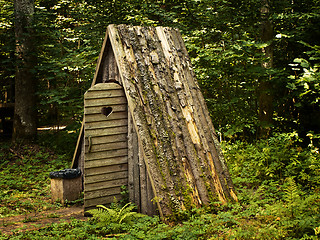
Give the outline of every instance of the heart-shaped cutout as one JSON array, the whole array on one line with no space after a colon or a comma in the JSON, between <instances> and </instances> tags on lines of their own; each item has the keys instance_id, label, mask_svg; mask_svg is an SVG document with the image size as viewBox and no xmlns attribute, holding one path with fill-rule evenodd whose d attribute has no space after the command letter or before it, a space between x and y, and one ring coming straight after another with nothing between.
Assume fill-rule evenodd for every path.
<instances>
[{"instance_id":1,"label":"heart-shaped cutout","mask_svg":"<svg viewBox=\"0 0 320 240\"><path fill-rule=\"evenodd\" d=\"M101 109L101 113L107 117L111 114L113 109L111 108L113 107L104 107Z\"/></svg>"}]
</instances>

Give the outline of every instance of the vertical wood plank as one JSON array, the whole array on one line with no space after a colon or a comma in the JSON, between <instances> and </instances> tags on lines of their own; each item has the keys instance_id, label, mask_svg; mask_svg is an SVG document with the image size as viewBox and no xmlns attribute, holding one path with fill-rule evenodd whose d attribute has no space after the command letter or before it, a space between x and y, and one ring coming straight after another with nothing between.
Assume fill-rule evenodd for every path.
<instances>
[{"instance_id":1,"label":"vertical wood plank","mask_svg":"<svg viewBox=\"0 0 320 240\"><path fill-rule=\"evenodd\" d=\"M132 118L130 112L128 112L128 187L129 201L131 202L135 202L134 175L134 151L133 147L134 141L133 136L134 138L133 132L133 128L132 123L133 125Z\"/></svg>"},{"instance_id":2,"label":"vertical wood plank","mask_svg":"<svg viewBox=\"0 0 320 240\"><path fill-rule=\"evenodd\" d=\"M147 188L146 192L147 206L147 210L146 214L150 216L156 215L156 206L154 202L154 195L152 189L152 188L149 177L146 171L146 182Z\"/></svg>"},{"instance_id":3,"label":"vertical wood plank","mask_svg":"<svg viewBox=\"0 0 320 240\"><path fill-rule=\"evenodd\" d=\"M120 84L120 79L119 72L115 58L113 49L112 48L110 44L110 43L109 39L106 44L105 57L103 62L102 63L102 81L100 81L104 83L109 82L116 82Z\"/></svg>"},{"instance_id":4,"label":"vertical wood plank","mask_svg":"<svg viewBox=\"0 0 320 240\"><path fill-rule=\"evenodd\" d=\"M146 214L148 214L148 206L147 201L148 203L147 186L147 176L145 163L143 157L142 150L142 146L139 146L139 162L138 167L139 165L140 179L140 195L141 209L141 213Z\"/></svg>"},{"instance_id":5,"label":"vertical wood plank","mask_svg":"<svg viewBox=\"0 0 320 240\"><path fill-rule=\"evenodd\" d=\"M139 159L139 148L138 137L135 129L132 123L132 128L133 150L134 155L133 162L134 186L134 203L137 205L139 213L141 211L140 190L140 178Z\"/></svg>"}]
</instances>

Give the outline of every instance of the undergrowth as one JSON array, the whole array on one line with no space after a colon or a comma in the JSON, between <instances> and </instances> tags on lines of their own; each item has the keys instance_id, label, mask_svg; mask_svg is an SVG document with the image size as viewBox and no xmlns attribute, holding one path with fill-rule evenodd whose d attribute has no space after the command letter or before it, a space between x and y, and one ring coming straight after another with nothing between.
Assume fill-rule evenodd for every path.
<instances>
[{"instance_id":1,"label":"undergrowth","mask_svg":"<svg viewBox=\"0 0 320 240\"><path fill-rule=\"evenodd\" d=\"M320 232L320 166L319 149L311 143L308 147L302 148L298 136L294 133L278 134L266 140L260 140L253 144L241 142L229 143L223 143L224 154L237 190L239 202L222 205L218 202L212 203L206 207L183 213L184 220L177 222L161 221L158 216L140 216L136 218L129 217L137 214L131 204L123 205L115 204L108 208L104 207L91 213L95 216L86 221L74 220L69 223L54 224L39 230L22 233L16 232L9 236L0 234L0 239L118 239L271 239L318 239ZM10 198L6 193L17 191L27 194L31 189L37 189L38 184L45 188L45 180L40 184L39 179L45 175L35 177L32 173L35 169L42 170L33 165L47 165L47 156L32 157L39 163L24 162L7 151L6 159L14 158L14 164L10 165L10 161L0 166L5 166L9 174L18 174L13 169L21 167L31 173L21 173L22 179L29 183L25 191L22 182L8 184L5 188L7 192L2 191L5 200ZM44 190L38 190L39 195L44 194ZM58 158L49 160L60 162ZM1 207L5 205L1 197Z\"/></svg>"},{"instance_id":2,"label":"undergrowth","mask_svg":"<svg viewBox=\"0 0 320 240\"><path fill-rule=\"evenodd\" d=\"M0 217L2 218L10 216L32 213L36 214L41 211L60 207L60 203L51 203L50 198L50 181L48 173L52 171L56 171L65 168L70 164L69 159L65 159L65 155L57 155L48 149L36 144L25 145L21 146L12 144L7 142L2 142L0 149Z\"/></svg>"}]
</instances>

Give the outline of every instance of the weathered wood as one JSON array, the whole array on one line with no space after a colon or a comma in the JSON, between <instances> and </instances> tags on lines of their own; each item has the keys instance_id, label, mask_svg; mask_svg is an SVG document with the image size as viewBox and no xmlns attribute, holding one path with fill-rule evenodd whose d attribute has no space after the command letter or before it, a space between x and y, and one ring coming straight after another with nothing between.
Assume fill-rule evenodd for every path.
<instances>
[{"instance_id":1,"label":"weathered wood","mask_svg":"<svg viewBox=\"0 0 320 240\"><path fill-rule=\"evenodd\" d=\"M118 202L120 200L124 197L120 194L113 194L115 195L108 196L98 197L100 198L88 199L84 198L84 207L85 211L95 208L96 208L97 205L102 204L101 202L108 204L114 202L114 199L117 199Z\"/></svg>"},{"instance_id":2,"label":"weathered wood","mask_svg":"<svg viewBox=\"0 0 320 240\"><path fill-rule=\"evenodd\" d=\"M218 195L220 201L225 202L226 200L221 185L220 180L215 172L214 166L212 162L207 144L203 128L203 124L208 125L202 121L204 117L201 115L199 102L192 93L192 90L198 88L198 87L193 78L190 77L190 69L183 68L183 64L188 63L187 59L181 60L177 51L171 51L170 56L173 63L173 68L175 72L174 79L176 81L178 94L181 107L184 118L193 143L198 150L200 160L202 166L206 166L200 174L210 177L212 174L213 178L212 181L204 181L206 186L209 184L213 184L213 186ZM175 31L168 32L164 29L157 28L158 35L165 40L165 44L162 44L165 52L169 52L171 49L175 49L177 46L173 40L177 37L170 34ZM208 203L209 199L206 196L205 203ZM179 96L183 91L184 97ZM207 161L211 161L209 166ZM196 168L192 167L194 169L199 169L196 165ZM179 45L177 49L181 49ZM211 171L207 171L210 169L211 167ZM206 155L202 153L207 153ZM203 193L202 189L201 193Z\"/></svg>"},{"instance_id":3,"label":"weathered wood","mask_svg":"<svg viewBox=\"0 0 320 240\"><path fill-rule=\"evenodd\" d=\"M120 78L118 68L115 60L114 53L110 45L110 41L108 41L107 44L107 51L105 60L103 66L103 71L102 82L119 82Z\"/></svg>"},{"instance_id":4,"label":"weathered wood","mask_svg":"<svg viewBox=\"0 0 320 240\"><path fill-rule=\"evenodd\" d=\"M86 192L92 190L96 184L100 182L104 182L117 179L121 179L126 178L127 180L127 169L125 169L121 172L115 172L107 173L99 175L85 176Z\"/></svg>"},{"instance_id":5,"label":"weathered wood","mask_svg":"<svg viewBox=\"0 0 320 240\"><path fill-rule=\"evenodd\" d=\"M121 97L104 98L94 99L87 99L85 100L85 104L87 107L91 107L91 106L95 107L100 106L105 106L121 104L126 104L126 98L123 96L119 96Z\"/></svg>"},{"instance_id":6,"label":"weathered wood","mask_svg":"<svg viewBox=\"0 0 320 240\"><path fill-rule=\"evenodd\" d=\"M128 161L127 155L122 156L108 158L104 158L92 161L86 161L86 171L90 169L91 168L97 168L114 165L119 164L127 163Z\"/></svg>"},{"instance_id":7,"label":"weathered wood","mask_svg":"<svg viewBox=\"0 0 320 240\"><path fill-rule=\"evenodd\" d=\"M176 159L181 159L181 164L178 164L184 168L176 170L180 173L180 178L186 178L186 181L182 181L187 183L181 189L188 189L190 195L192 196L191 201L188 205L194 205L198 206L204 203L208 202L208 196L205 189L205 183L202 178L202 175L200 171L201 167L199 154L194 143L198 144L199 142L198 134L196 128L193 126L192 121L193 114L192 109L189 105L182 87L181 79L179 77L176 66L172 66L173 62L171 59L172 57L170 52L172 52L169 47L164 47L164 56L168 56L167 60L170 66L167 69L164 64L161 69L156 69L155 73L159 79L165 79L161 82L163 91L176 94L171 94L169 98L164 95L164 98L168 98L166 102L167 110L168 114L171 119L170 124L175 136L170 140L176 142L172 146L173 153ZM163 45L168 45L166 37L165 39L162 35L158 33L158 35ZM173 77L167 79L161 75L163 72L167 75L172 75ZM166 72L168 69L172 69L175 73ZM180 195L178 198L184 201ZM186 120L186 124L182 123Z\"/></svg>"},{"instance_id":8,"label":"weathered wood","mask_svg":"<svg viewBox=\"0 0 320 240\"><path fill-rule=\"evenodd\" d=\"M103 189L99 189L99 191L93 191L87 192L86 196L86 200L93 199L95 199L103 197L115 195L119 193L120 187L113 187L115 188Z\"/></svg>"},{"instance_id":9,"label":"weathered wood","mask_svg":"<svg viewBox=\"0 0 320 240\"><path fill-rule=\"evenodd\" d=\"M196 82L188 55L177 31L167 28L157 28L118 26L110 25L108 29L110 40L112 47L116 53L115 57L118 65L122 83L127 97L129 109L133 118L133 124L138 136L138 142L142 145L141 150L148 174L159 209L164 215L172 213L178 210L207 204L211 201L219 200L224 203L229 198L235 199L227 169L221 154L218 142L215 135L213 126L206 108L204 99Z\"/></svg>"},{"instance_id":10,"label":"weathered wood","mask_svg":"<svg viewBox=\"0 0 320 240\"><path fill-rule=\"evenodd\" d=\"M140 145L144 145L142 150L148 172L151 182L154 193L159 210L160 215L163 216L162 208L159 201L166 202L167 198L166 196L160 196L164 199L158 199L158 193L160 193L160 186L163 181L160 174L157 170L152 171L152 177L150 169L156 169L156 159L153 152L152 140L148 132L148 126L145 122L145 119L140 115L143 111L141 110L143 103L142 95L137 92L134 85L130 79L138 79L135 73L134 73L128 69L131 67L133 71L138 70L135 66L131 65L135 62L133 58L127 53L133 49L129 49L124 49L120 42L120 36L117 30L113 26L109 26L108 31L113 49L117 54L115 55L119 71L121 77L122 83L125 87L125 92L128 99L128 106L132 116L134 120L134 125L135 129L138 134L138 140ZM126 54L125 50L127 50Z\"/></svg>"},{"instance_id":11,"label":"weathered wood","mask_svg":"<svg viewBox=\"0 0 320 240\"><path fill-rule=\"evenodd\" d=\"M96 144L111 143L122 142L127 140L127 134L125 133L119 133L121 134L117 134L106 136L97 136L91 137L91 140L92 144ZM89 144L87 140L86 142L86 147Z\"/></svg>"},{"instance_id":12,"label":"weathered wood","mask_svg":"<svg viewBox=\"0 0 320 240\"><path fill-rule=\"evenodd\" d=\"M120 105L113 105L112 110L113 113L119 112L123 112L127 111L127 106L126 104L122 104ZM87 107L85 110L85 114L101 114L101 108L91 107Z\"/></svg>"},{"instance_id":13,"label":"weathered wood","mask_svg":"<svg viewBox=\"0 0 320 240\"><path fill-rule=\"evenodd\" d=\"M138 151L143 147L139 146L138 137L134 127L130 113L128 115L128 176L128 180L129 200L136 204L139 212L149 215L153 215L157 214L155 204L152 203L154 197L152 187L148 176L143 158L142 151Z\"/></svg>"},{"instance_id":14,"label":"weathered wood","mask_svg":"<svg viewBox=\"0 0 320 240\"><path fill-rule=\"evenodd\" d=\"M117 157L127 156L127 149L116 149L118 150L114 150L103 152L98 152L88 153L85 159L86 162L89 161L104 159L112 158Z\"/></svg>"},{"instance_id":15,"label":"weathered wood","mask_svg":"<svg viewBox=\"0 0 320 240\"><path fill-rule=\"evenodd\" d=\"M118 172L121 171L129 169L126 161L124 164L119 163L114 165L110 165L97 167L93 168L87 168L85 173L87 177L90 176L103 174L110 173Z\"/></svg>"},{"instance_id":16,"label":"weathered wood","mask_svg":"<svg viewBox=\"0 0 320 240\"><path fill-rule=\"evenodd\" d=\"M128 123L128 121L125 117L125 119L117 119L117 121L111 120L113 121L108 120L108 119L103 121L95 122L88 122L86 126L86 129L91 129L91 130L95 129L108 128L115 127L119 127L123 126L127 127Z\"/></svg>"},{"instance_id":17,"label":"weathered wood","mask_svg":"<svg viewBox=\"0 0 320 240\"><path fill-rule=\"evenodd\" d=\"M127 135L128 141L128 187L129 201L131 202L135 202L134 179L134 146L133 148L134 144L133 131L133 125L131 114L129 111L128 116L128 137Z\"/></svg>"},{"instance_id":18,"label":"weathered wood","mask_svg":"<svg viewBox=\"0 0 320 240\"><path fill-rule=\"evenodd\" d=\"M145 174L146 176L146 180L145 178L146 184L146 196L143 196L142 194L141 198L146 198L146 209L143 209L146 215L152 216L154 215L158 215L156 203L154 201L154 196L151 183L150 182L149 175L148 177L147 170Z\"/></svg>"},{"instance_id":19,"label":"weathered wood","mask_svg":"<svg viewBox=\"0 0 320 240\"><path fill-rule=\"evenodd\" d=\"M119 97L123 96L123 91L118 89L112 89L99 88L101 89L97 89L94 91L88 92L86 98L87 99L103 99L111 97ZM108 92L106 95L105 90L108 90Z\"/></svg>"},{"instance_id":20,"label":"weathered wood","mask_svg":"<svg viewBox=\"0 0 320 240\"><path fill-rule=\"evenodd\" d=\"M72 161L70 169L71 168L78 168L80 159L81 159L81 152L85 152L84 151L84 150L82 151L82 146L84 142L84 137L83 139L84 133L84 121L83 121L81 126L79 134L76 145L75 150L74 152ZM84 169L81 169L82 173Z\"/></svg>"},{"instance_id":21,"label":"weathered wood","mask_svg":"<svg viewBox=\"0 0 320 240\"><path fill-rule=\"evenodd\" d=\"M138 208L139 212L141 212L141 194L140 175L140 168L139 163L140 165L141 151L139 156L139 143L137 134L132 121L131 128L132 132L133 156L133 169L130 170L133 171L134 191L134 201L136 204Z\"/></svg>"},{"instance_id":22,"label":"weathered wood","mask_svg":"<svg viewBox=\"0 0 320 240\"><path fill-rule=\"evenodd\" d=\"M90 88L84 96L85 112L84 118L85 122L84 128L85 148L84 191L84 199L90 203L85 203L85 210L93 206L89 204L109 204L115 199L107 197L121 194L121 190L120 186L128 184L128 144L127 139L128 125L126 104L127 102L122 88L119 84L113 83L100 83ZM107 114L106 106L109 109ZM106 199L111 200L106 203ZM112 110L117 109L117 111Z\"/></svg>"},{"instance_id":23,"label":"weathered wood","mask_svg":"<svg viewBox=\"0 0 320 240\"><path fill-rule=\"evenodd\" d=\"M120 65L124 67L128 65L135 70L130 72L133 78L140 78L140 81L134 86L130 86L129 89L135 89L138 93L134 100L132 95L130 100L137 101L132 105L141 106L141 108L132 113L136 114L134 119L141 122L137 128L139 132L138 136L144 139L143 146L148 158L145 156L147 168L153 173L149 175L151 180L151 184L153 180L157 185L155 188L158 193L159 197L155 196L156 200L161 201L166 215L171 213L170 200L175 202L175 187L173 178L170 178L169 164L174 168L173 157L170 144L165 137L169 138L168 133L170 130L168 126L166 126L166 120L161 112L158 108L164 106L163 102L156 104L156 100L160 100L159 94L152 91L152 87L150 84L152 76L146 77L148 73L148 69L143 68L142 63L135 63L135 58L146 60L149 58L145 56L138 56L138 53L142 54L140 50L135 48L138 44L132 43L132 50L128 50L128 43L127 46L126 59L129 62ZM125 33L121 32L121 34L127 34L123 39L130 39L130 33ZM142 112L150 122L145 122L146 120L140 117ZM155 129L153 137L148 128ZM142 34L139 36L140 42L144 41ZM154 146L159 147L156 153L153 151ZM148 96L143 96L144 92L148 90ZM130 80L124 83L130 85ZM136 52L136 57L131 53ZM130 110L130 102L128 98L129 108ZM175 168L170 170L176 172ZM139 69L137 69L138 64L140 64ZM152 127L144 128L142 127L151 126ZM179 183L175 185L179 188ZM150 66L153 64L145 64ZM148 98L146 102L144 98ZM158 165L160 162L160 170ZM143 49L148 49L147 46ZM125 82L127 79L123 78ZM141 74L139 76L135 74ZM153 146L148 144L153 144Z\"/></svg>"},{"instance_id":24,"label":"weathered wood","mask_svg":"<svg viewBox=\"0 0 320 240\"><path fill-rule=\"evenodd\" d=\"M148 213L148 201L152 200L150 199L148 199L147 190L147 174L146 167L144 163L143 155L142 150L143 146L139 146L139 155L138 153L139 158L138 162L139 170L139 177L140 187L140 197L139 195L140 203L141 213L146 214Z\"/></svg>"},{"instance_id":25,"label":"weathered wood","mask_svg":"<svg viewBox=\"0 0 320 240\"><path fill-rule=\"evenodd\" d=\"M104 121L106 120L106 116L105 116L100 113L101 114L91 114L85 115L85 121L88 122L97 122ZM109 116L108 115L108 120L123 119L125 119L127 116L127 112L123 111L125 112L115 112ZM101 108L100 111L101 113Z\"/></svg>"},{"instance_id":26,"label":"weathered wood","mask_svg":"<svg viewBox=\"0 0 320 240\"><path fill-rule=\"evenodd\" d=\"M97 84L98 83L106 82L106 78L105 77L103 81L103 75L105 75L103 72L103 64L101 63L106 63L105 59L107 58L107 54L109 57L113 55L113 59L114 58L114 54L110 44L110 40L108 38L108 31L106 31L104 40L101 49L97 63L97 65L91 86L91 87ZM83 119L80 131L75 149L74 154L71 165L71 168L77 168L78 164L78 161L82 158L79 158L81 151L84 152L81 149L81 144L84 140L84 119ZM120 83L119 80L119 75L118 73L116 78L118 81L116 82ZM90 93L88 97L90 98ZM115 62L114 60L112 61ZM114 70L117 71L119 70Z\"/></svg>"},{"instance_id":27,"label":"weathered wood","mask_svg":"<svg viewBox=\"0 0 320 240\"><path fill-rule=\"evenodd\" d=\"M179 46L184 53L184 54L178 56L182 59L181 61L186 63L184 71L187 73L187 78L189 86L191 86L190 91L194 98L196 98L200 104L200 108L198 108L201 121L199 124L204 127L204 133L201 138L206 138L208 145L209 151L207 152L213 155L208 158L213 157L214 164L217 170L218 176L222 185L223 191L230 198L237 201L237 197L235 193L234 186L230 177L228 169L225 162L219 142L218 138L216 134L204 99L201 92L200 88L195 81L191 80L196 78L195 77L187 51L182 38L179 32L176 30L171 32L174 36L173 38L175 41L175 46Z\"/></svg>"},{"instance_id":28,"label":"weathered wood","mask_svg":"<svg viewBox=\"0 0 320 240\"><path fill-rule=\"evenodd\" d=\"M119 126L117 127L104 128L96 129L86 129L87 134L86 132L87 137L92 136L90 137L99 136L105 136L116 135L120 133L127 133L127 126Z\"/></svg>"},{"instance_id":29,"label":"weathered wood","mask_svg":"<svg viewBox=\"0 0 320 240\"><path fill-rule=\"evenodd\" d=\"M80 154L78 160L78 164L77 168L80 168L82 177L82 182L83 180L84 169L85 155L85 145L84 138L82 138L81 145L82 146L81 149Z\"/></svg>"},{"instance_id":30,"label":"weathered wood","mask_svg":"<svg viewBox=\"0 0 320 240\"><path fill-rule=\"evenodd\" d=\"M88 189L89 189L88 192L98 192L102 189L106 189L105 190L113 188L117 188L122 186L127 185L128 181L128 178L124 177L125 178L113 179L110 181L98 182L93 184L89 184L87 185L89 186ZM93 186L91 187L90 185L91 185ZM87 197L91 198L88 196L87 196Z\"/></svg>"},{"instance_id":31,"label":"weathered wood","mask_svg":"<svg viewBox=\"0 0 320 240\"><path fill-rule=\"evenodd\" d=\"M123 141L125 142L119 142L103 144L93 144L91 148L90 147L90 152L102 152L121 149L125 149L129 146L128 145L127 141ZM89 146L87 146L87 153L89 150Z\"/></svg>"},{"instance_id":32,"label":"weathered wood","mask_svg":"<svg viewBox=\"0 0 320 240\"><path fill-rule=\"evenodd\" d=\"M157 208L161 217L179 212L181 210L202 206L218 200L224 203L230 199L237 200L229 173L203 97L195 77L188 54L179 31L171 28L134 27L109 25L108 30L101 54L102 58L96 71L94 83L103 82L117 82L125 88L122 96L119 84L108 85L98 84L91 88L85 96L85 119L86 123L84 147L86 151L85 169L87 168L85 183L96 189L90 193L95 199L88 199L88 188L85 192L85 206L91 208L92 204L109 198L105 194L117 194L108 189L111 185L112 180L105 180L113 174L118 174L122 165L126 167L124 178L115 177L113 181L127 181L130 201L135 202L141 212L151 215L155 213ZM100 114L107 109L109 114Z\"/></svg>"},{"instance_id":33,"label":"weathered wood","mask_svg":"<svg viewBox=\"0 0 320 240\"><path fill-rule=\"evenodd\" d=\"M83 178L79 177L78 178L70 179L65 179L57 178L51 179L51 198L53 202L54 202L58 201L65 205L66 200L71 201L77 200L80 196L80 194L82 190L82 179Z\"/></svg>"}]
</instances>

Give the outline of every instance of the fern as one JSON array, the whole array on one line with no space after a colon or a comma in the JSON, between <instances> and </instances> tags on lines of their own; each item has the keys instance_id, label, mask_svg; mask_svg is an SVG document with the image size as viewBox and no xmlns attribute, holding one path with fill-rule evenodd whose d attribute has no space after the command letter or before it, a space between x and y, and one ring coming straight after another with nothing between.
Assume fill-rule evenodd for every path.
<instances>
[{"instance_id":1,"label":"fern","mask_svg":"<svg viewBox=\"0 0 320 240\"><path fill-rule=\"evenodd\" d=\"M92 218L98 221L98 226L101 227L114 223L114 224L131 223L132 219L144 216L143 214L140 214L136 212L132 212L135 207L132 203L128 203L122 207L120 207L117 203L113 203L113 208L108 208L102 205L97 205L97 209L88 210L87 212L91 214L94 217Z\"/></svg>"},{"instance_id":2,"label":"fern","mask_svg":"<svg viewBox=\"0 0 320 240\"><path fill-rule=\"evenodd\" d=\"M287 186L284 190L285 194L284 199L286 201L288 208L290 212L291 218L294 218L294 213L295 209L299 203L300 202L300 198L298 186L292 178L287 178L287 180L286 180L288 185Z\"/></svg>"}]
</instances>

